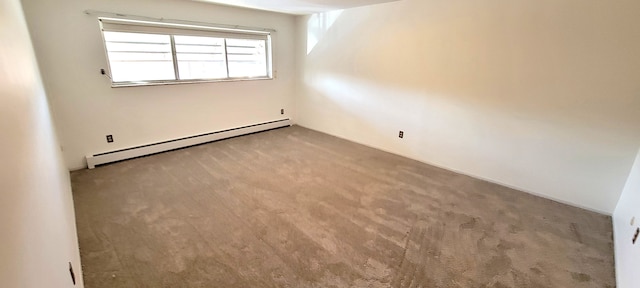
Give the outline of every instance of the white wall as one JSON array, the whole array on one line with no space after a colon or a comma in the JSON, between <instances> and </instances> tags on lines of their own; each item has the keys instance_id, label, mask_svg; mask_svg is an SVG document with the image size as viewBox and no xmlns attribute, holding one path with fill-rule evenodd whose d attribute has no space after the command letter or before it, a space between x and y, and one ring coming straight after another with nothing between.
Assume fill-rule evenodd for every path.
<instances>
[{"instance_id":1,"label":"white wall","mask_svg":"<svg viewBox=\"0 0 640 288\"><path fill-rule=\"evenodd\" d=\"M613 219L614 225L614 232L617 288L630 288L637 287L640 282L640 275L639 271L640 263L640 240L639 238L634 246L632 240L636 230L640 225L640 150L637 155L636 160L614 213ZM633 224L631 219L634 219Z\"/></svg>"},{"instance_id":2,"label":"white wall","mask_svg":"<svg viewBox=\"0 0 640 288\"><path fill-rule=\"evenodd\" d=\"M84 156L114 150L250 124L281 119L280 109L284 108L288 114L293 109L294 75L294 30L295 18L289 15L222 6L183 0L111 0L107 1L93 0L24 0L23 4L47 92L50 97L54 116L59 132L66 162L71 170L85 167ZM273 36L274 58L277 79L273 80L124 88L110 88L109 79L99 73L101 68L108 67L96 16L89 16L82 12L88 9L152 17L269 28L278 30ZM113 134L115 142L109 145L104 138L108 134Z\"/></svg>"},{"instance_id":3,"label":"white wall","mask_svg":"<svg viewBox=\"0 0 640 288\"><path fill-rule=\"evenodd\" d=\"M613 1L583 0L499 1L404 0L396 2L298 18L298 68L302 73L296 99L297 121L300 125L436 165L611 215L624 185L640 141L640 56L640 1L630 0ZM405 130L405 139L398 139L398 130Z\"/></svg>"},{"instance_id":4,"label":"white wall","mask_svg":"<svg viewBox=\"0 0 640 288\"><path fill-rule=\"evenodd\" d=\"M63 163L50 115L46 96L42 84L19 0L1 0L0 5L0 158L0 243L0 287L40 288L44 287L83 287L71 191L68 173ZM74 266L78 284L73 286L68 269L69 261Z\"/></svg>"}]
</instances>

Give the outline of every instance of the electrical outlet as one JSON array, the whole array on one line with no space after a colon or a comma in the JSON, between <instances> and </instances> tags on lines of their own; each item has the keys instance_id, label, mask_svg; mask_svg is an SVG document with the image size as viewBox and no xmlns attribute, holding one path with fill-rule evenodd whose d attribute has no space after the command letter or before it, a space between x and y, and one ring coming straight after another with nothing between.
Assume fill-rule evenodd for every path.
<instances>
[{"instance_id":1,"label":"electrical outlet","mask_svg":"<svg viewBox=\"0 0 640 288\"><path fill-rule=\"evenodd\" d=\"M69 271L70 275L73 285L76 285L76 281L75 274L73 270L73 267L71 262L69 262Z\"/></svg>"},{"instance_id":2,"label":"electrical outlet","mask_svg":"<svg viewBox=\"0 0 640 288\"><path fill-rule=\"evenodd\" d=\"M107 143L111 143L114 142L113 136L111 135L106 135L106 137Z\"/></svg>"},{"instance_id":3,"label":"electrical outlet","mask_svg":"<svg viewBox=\"0 0 640 288\"><path fill-rule=\"evenodd\" d=\"M286 110L282 109L280 111L281 115L284 115L285 111Z\"/></svg>"},{"instance_id":4,"label":"electrical outlet","mask_svg":"<svg viewBox=\"0 0 640 288\"><path fill-rule=\"evenodd\" d=\"M103 75L106 75L106 73L105 69L100 69L100 73Z\"/></svg>"},{"instance_id":5,"label":"electrical outlet","mask_svg":"<svg viewBox=\"0 0 640 288\"><path fill-rule=\"evenodd\" d=\"M640 228L636 228L635 234L634 235L632 239L632 244L635 244L637 240L639 235L640 235Z\"/></svg>"},{"instance_id":6,"label":"electrical outlet","mask_svg":"<svg viewBox=\"0 0 640 288\"><path fill-rule=\"evenodd\" d=\"M399 131L399 138L403 138L404 136L404 132L403 131Z\"/></svg>"}]
</instances>

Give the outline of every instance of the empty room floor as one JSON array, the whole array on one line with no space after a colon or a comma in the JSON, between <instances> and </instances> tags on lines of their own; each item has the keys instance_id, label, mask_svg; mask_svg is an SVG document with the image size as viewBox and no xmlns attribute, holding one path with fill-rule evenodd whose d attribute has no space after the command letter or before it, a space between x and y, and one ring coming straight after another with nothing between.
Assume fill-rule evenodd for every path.
<instances>
[{"instance_id":1,"label":"empty room floor","mask_svg":"<svg viewBox=\"0 0 640 288\"><path fill-rule=\"evenodd\" d=\"M112 287L615 287L611 218L452 172L297 126L293 126L216 142L75 172L71 175L84 277L87 288Z\"/></svg>"}]
</instances>

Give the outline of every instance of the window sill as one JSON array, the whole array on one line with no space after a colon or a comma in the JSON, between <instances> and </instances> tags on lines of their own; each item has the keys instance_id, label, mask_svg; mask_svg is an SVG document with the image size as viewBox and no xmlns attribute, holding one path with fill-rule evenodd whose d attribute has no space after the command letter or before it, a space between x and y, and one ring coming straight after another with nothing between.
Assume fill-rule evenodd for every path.
<instances>
[{"instance_id":1,"label":"window sill","mask_svg":"<svg viewBox=\"0 0 640 288\"><path fill-rule=\"evenodd\" d=\"M234 78L218 79L196 80L180 80L178 81L174 80L152 81L142 81L120 82L112 82L111 87L114 88L132 87L147 86L156 86L169 85L188 84L207 83L226 82L231 82L250 81L269 80L273 80L273 77L257 77L255 78Z\"/></svg>"}]
</instances>

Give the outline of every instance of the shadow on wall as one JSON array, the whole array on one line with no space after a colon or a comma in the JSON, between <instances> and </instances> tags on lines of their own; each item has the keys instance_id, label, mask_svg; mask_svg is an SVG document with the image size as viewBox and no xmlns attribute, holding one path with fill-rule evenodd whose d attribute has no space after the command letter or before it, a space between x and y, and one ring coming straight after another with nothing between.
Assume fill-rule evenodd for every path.
<instances>
[{"instance_id":1,"label":"shadow on wall","mask_svg":"<svg viewBox=\"0 0 640 288\"><path fill-rule=\"evenodd\" d=\"M306 38L307 55L310 54L318 42L322 40L323 37L339 17L344 10L336 10L323 13L319 13L311 15L308 20L306 25L307 29Z\"/></svg>"},{"instance_id":2,"label":"shadow on wall","mask_svg":"<svg viewBox=\"0 0 640 288\"><path fill-rule=\"evenodd\" d=\"M380 86L347 76L341 75L318 75L308 85L307 97L312 106L329 107L330 115L325 115L323 124L329 126L340 126L347 130L366 130L369 136L376 140L379 149L389 149L397 139L388 137L388 131L396 129L391 124L397 121L400 116L385 107L384 102L386 96L403 94L403 97L422 97L414 92L392 89L388 87ZM413 112L411 117L418 121L423 121L422 115ZM371 101L371 98L375 98L382 101ZM354 111L352 107L360 107ZM372 119L369 115L377 115ZM407 152L399 152L403 154Z\"/></svg>"},{"instance_id":3,"label":"shadow on wall","mask_svg":"<svg viewBox=\"0 0 640 288\"><path fill-rule=\"evenodd\" d=\"M531 14L515 8L494 12L492 7L471 2L453 7L436 7L455 15L441 15L429 9L428 4L410 1L392 3L311 15L307 22L307 66L311 66L310 73L350 75L382 86L403 87L408 90L425 91L432 95L440 95L476 107L488 107L492 111L525 118L532 118L550 125L587 126L591 132L633 128L629 123L637 123L638 118L634 108L640 107L640 85L631 85L639 71L640 61L619 56L619 38L625 37L604 31L588 14L580 23L557 23L562 16L559 12L549 11L543 7L529 7Z\"/></svg>"},{"instance_id":4,"label":"shadow on wall","mask_svg":"<svg viewBox=\"0 0 640 288\"><path fill-rule=\"evenodd\" d=\"M382 149L486 178L575 203L586 195L597 195L585 205L601 211L612 211L616 198L604 195L603 191L621 191L640 137L636 131L640 118L636 111L640 108L640 84L634 80L640 73L640 62L630 47L640 48L640 41L628 35L633 33L625 21L633 15L623 7L607 6L596 1L573 3L534 1L507 4L499 1L492 3L407 0L309 16L306 20L306 53L303 60L302 98L299 102L300 124ZM407 142L399 142L391 139L402 127L409 130Z\"/></svg>"}]
</instances>

